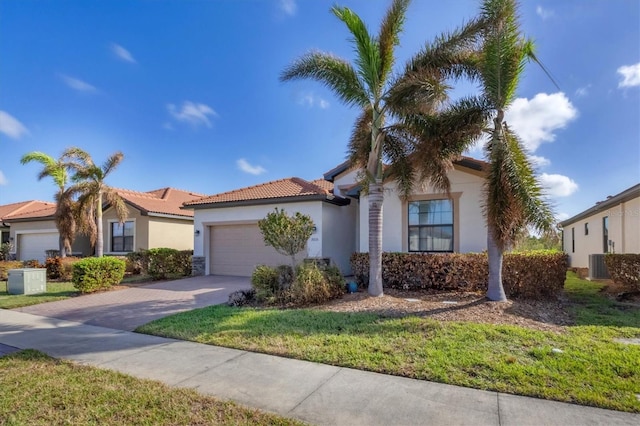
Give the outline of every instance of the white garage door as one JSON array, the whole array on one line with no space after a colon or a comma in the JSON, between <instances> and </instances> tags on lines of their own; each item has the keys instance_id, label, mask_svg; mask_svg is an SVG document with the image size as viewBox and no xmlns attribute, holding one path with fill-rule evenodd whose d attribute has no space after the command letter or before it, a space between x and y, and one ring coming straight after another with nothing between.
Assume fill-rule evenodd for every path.
<instances>
[{"instance_id":1,"label":"white garage door","mask_svg":"<svg viewBox=\"0 0 640 426\"><path fill-rule=\"evenodd\" d=\"M278 254L272 247L265 246L260 230L256 224L245 224L243 225L223 225L210 227L210 273L218 275L243 276L250 276L256 266L261 264L274 266L291 263L290 257Z\"/></svg>"},{"instance_id":2,"label":"white garage door","mask_svg":"<svg viewBox=\"0 0 640 426\"><path fill-rule=\"evenodd\" d=\"M39 262L44 263L46 259L45 251L58 249L59 245L59 240L57 231L52 233L19 234L18 239L18 260L28 260L37 259Z\"/></svg>"}]
</instances>

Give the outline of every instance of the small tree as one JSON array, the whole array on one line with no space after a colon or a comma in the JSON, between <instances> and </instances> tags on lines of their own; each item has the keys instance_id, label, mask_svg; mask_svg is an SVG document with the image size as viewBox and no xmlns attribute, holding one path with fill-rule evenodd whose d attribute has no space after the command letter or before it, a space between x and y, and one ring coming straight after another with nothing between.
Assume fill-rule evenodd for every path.
<instances>
[{"instance_id":1,"label":"small tree","mask_svg":"<svg viewBox=\"0 0 640 426\"><path fill-rule=\"evenodd\" d=\"M276 206L275 212L268 213L266 217L257 223L263 235L265 245L273 247L279 254L290 256L292 263L292 267L295 271L295 255L304 249L314 230L314 224L311 218L307 215L296 212L293 216L289 216L284 209L279 210Z\"/></svg>"}]
</instances>

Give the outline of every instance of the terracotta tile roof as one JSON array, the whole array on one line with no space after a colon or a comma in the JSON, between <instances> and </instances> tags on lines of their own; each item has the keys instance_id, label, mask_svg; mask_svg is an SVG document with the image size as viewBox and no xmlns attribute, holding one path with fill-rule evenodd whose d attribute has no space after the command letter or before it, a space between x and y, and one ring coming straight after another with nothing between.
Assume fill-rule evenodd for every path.
<instances>
[{"instance_id":1,"label":"terracotta tile roof","mask_svg":"<svg viewBox=\"0 0 640 426\"><path fill-rule=\"evenodd\" d=\"M53 217L56 207L55 203L32 200L31 201L27 201L0 206L0 221L6 221L24 219Z\"/></svg>"},{"instance_id":2,"label":"terracotta tile roof","mask_svg":"<svg viewBox=\"0 0 640 426\"><path fill-rule=\"evenodd\" d=\"M204 204L208 204L271 199L292 198L317 195L331 195L333 188L333 184L329 182L319 180L311 182L295 177L291 177L235 190L209 196L189 202L185 203L185 206L191 206Z\"/></svg>"},{"instance_id":3,"label":"terracotta tile roof","mask_svg":"<svg viewBox=\"0 0 640 426\"><path fill-rule=\"evenodd\" d=\"M123 189L117 189L118 194L129 204L138 209L144 213L150 213L174 215L193 217L193 211L181 209L182 203L203 197L204 195L172 188L163 188L146 192L141 192Z\"/></svg>"}]
</instances>

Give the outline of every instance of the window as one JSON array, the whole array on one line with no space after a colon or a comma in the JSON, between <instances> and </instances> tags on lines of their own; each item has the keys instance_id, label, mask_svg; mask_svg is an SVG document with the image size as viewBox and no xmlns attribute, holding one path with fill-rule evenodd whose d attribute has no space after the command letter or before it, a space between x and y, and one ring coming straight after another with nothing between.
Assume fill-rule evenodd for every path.
<instances>
[{"instance_id":1,"label":"window","mask_svg":"<svg viewBox=\"0 0 640 426\"><path fill-rule=\"evenodd\" d=\"M134 236L134 221L128 221L123 223L113 222L111 224L111 252L133 252Z\"/></svg>"},{"instance_id":2,"label":"window","mask_svg":"<svg viewBox=\"0 0 640 426\"><path fill-rule=\"evenodd\" d=\"M572 241L572 253L575 252L575 229L573 226L572 229L571 235Z\"/></svg>"},{"instance_id":3,"label":"window","mask_svg":"<svg viewBox=\"0 0 640 426\"><path fill-rule=\"evenodd\" d=\"M589 235L589 232L588 223L585 223L584 226L584 236Z\"/></svg>"},{"instance_id":4,"label":"window","mask_svg":"<svg viewBox=\"0 0 640 426\"><path fill-rule=\"evenodd\" d=\"M6 232L2 232L0 233L1 237L0 243L3 244L8 243L10 240L10 234L7 230Z\"/></svg>"},{"instance_id":5,"label":"window","mask_svg":"<svg viewBox=\"0 0 640 426\"><path fill-rule=\"evenodd\" d=\"M408 228L409 248L409 252L452 252L454 247L453 228L453 204L451 200L431 200L410 202L408 206L408 218L409 230Z\"/></svg>"},{"instance_id":6,"label":"window","mask_svg":"<svg viewBox=\"0 0 640 426\"><path fill-rule=\"evenodd\" d=\"M603 253L608 253L609 244L608 239L609 241L608 228L608 216L604 216L602 221L603 225Z\"/></svg>"}]
</instances>

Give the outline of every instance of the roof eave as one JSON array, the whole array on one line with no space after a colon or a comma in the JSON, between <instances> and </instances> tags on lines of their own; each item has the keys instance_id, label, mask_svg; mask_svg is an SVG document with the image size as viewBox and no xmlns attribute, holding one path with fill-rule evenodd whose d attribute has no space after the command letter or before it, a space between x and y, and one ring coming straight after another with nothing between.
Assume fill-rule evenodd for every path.
<instances>
[{"instance_id":1,"label":"roof eave","mask_svg":"<svg viewBox=\"0 0 640 426\"><path fill-rule=\"evenodd\" d=\"M559 223L563 227L571 224L605 210L610 207L629 200L640 197L640 184L638 184L606 200L601 202L582 212L574 216Z\"/></svg>"},{"instance_id":2,"label":"roof eave","mask_svg":"<svg viewBox=\"0 0 640 426\"><path fill-rule=\"evenodd\" d=\"M220 208L246 206L291 203L299 202L320 201L338 205L348 205L351 201L345 198L334 196L331 194L315 194L303 196L289 197L266 198L250 200L244 200L212 203L192 204L184 206L181 208L198 210L203 209Z\"/></svg>"}]
</instances>

